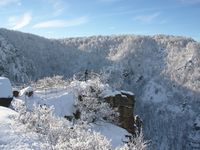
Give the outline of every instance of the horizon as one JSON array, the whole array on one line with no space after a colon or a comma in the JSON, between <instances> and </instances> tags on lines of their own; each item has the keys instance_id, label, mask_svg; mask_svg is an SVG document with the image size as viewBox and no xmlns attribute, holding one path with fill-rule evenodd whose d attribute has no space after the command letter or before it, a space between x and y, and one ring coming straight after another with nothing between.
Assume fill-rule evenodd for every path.
<instances>
[{"instance_id":1,"label":"horizon","mask_svg":"<svg viewBox=\"0 0 200 150\"><path fill-rule=\"evenodd\" d=\"M45 37L45 36L33 33L27 32L16 30L9 29L5 28L0 28L0 30L3 29L3 30L7 30L15 32L18 32L26 34L30 34L36 36L37 36L48 39L56 40L68 38L85 38L96 37L100 36L104 37L109 36L107 37L117 36L115 37L122 36L142 36L146 37L150 36L148 37L159 36L171 36L185 38L190 39L190 38L197 42L200 42L200 39L199 41L193 38L188 36L174 35L170 34L172 35L168 34L156 34L152 35L138 34L131 33L129 34L130 33L124 34L119 34L101 35L100 34L98 35L78 36L69 36L58 38L49 37Z\"/></svg>"},{"instance_id":2,"label":"horizon","mask_svg":"<svg viewBox=\"0 0 200 150\"><path fill-rule=\"evenodd\" d=\"M125 1L119 0L89 0L85 1L77 0L74 1L70 0L66 1L62 0L32 0L28 1L22 0L0 0L0 17L1 24L0 28L4 28L33 34L48 38L60 39L61 38L78 37L101 36L124 35L142 35L146 36L161 35L170 35L191 38L199 42L200 40L200 33L198 33L200 21L196 19L200 16L200 0L171 0L163 1L157 0L146 2L143 0L129 0Z\"/></svg>"}]
</instances>

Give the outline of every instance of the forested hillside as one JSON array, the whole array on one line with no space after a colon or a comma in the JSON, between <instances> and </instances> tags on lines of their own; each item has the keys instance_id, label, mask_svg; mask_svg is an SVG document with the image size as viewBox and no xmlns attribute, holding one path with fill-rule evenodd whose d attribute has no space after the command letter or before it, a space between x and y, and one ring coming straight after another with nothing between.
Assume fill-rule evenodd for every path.
<instances>
[{"instance_id":1,"label":"forested hillside","mask_svg":"<svg viewBox=\"0 0 200 150\"><path fill-rule=\"evenodd\" d=\"M135 93L137 99L136 104L136 113L140 114L144 122L144 136L151 141L151 149L191 149L200 147L200 130L196 122L200 117L200 44L192 39L183 37L162 35L150 36L129 35L113 36L101 36L58 39L48 39L34 35L4 29L0 29L0 74L8 77L12 80L13 84L25 82L34 81L43 77L57 75L62 75L70 79L74 74L83 73L85 70L92 71L102 74L110 84L112 86L118 89L126 89Z\"/></svg>"}]
</instances>

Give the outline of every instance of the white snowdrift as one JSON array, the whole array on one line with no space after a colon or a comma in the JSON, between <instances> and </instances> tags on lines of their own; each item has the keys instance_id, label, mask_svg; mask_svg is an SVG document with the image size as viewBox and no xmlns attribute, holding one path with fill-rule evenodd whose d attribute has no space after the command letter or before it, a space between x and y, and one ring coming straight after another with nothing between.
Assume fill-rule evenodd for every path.
<instances>
[{"instance_id":1,"label":"white snowdrift","mask_svg":"<svg viewBox=\"0 0 200 150\"><path fill-rule=\"evenodd\" d=\"M124 140L125 141L128 139L125 139L125 135L130 135L126 130L117 126L113 124L109 123L97 122L99 123L93 124L93 128L96 132L100 132L103 135L108 139L111 140L111 143L113 147L123 146L122 145Z\"/></svg>"},{"instance_id":2,"label":"white snowdrift","mask_svg":"<svg viewBox=\"0 0 200 150\"><path fill-rule=\"evenodd\" d=\"M18 115L18 113L8 108L2 107L0 106L0 145L0 149L3 150L17 150L21 149L28 150L39 149L39 144L38 146L39 141L38 141L36 133L23 131L25 130L24 129L23 125L17 123L13 118L13 116Z\"/></svg>"},{"instance_id":3,"label":"white snowdrift","mask_svg":"<svg viewBox=\"0 0 200 150\"><path fill-rule=\"evenodd\" d=\"M12 97L12 89L11 84L9 79L4 77L0 77L0 98L5 98Z\"/></svg>"},{"instance_id":4,"label":"white snowdrift","mask_svg":"<svg viewBox=\"0 0 200 150\"><path fill-rule=\"evenodd\" d=\"M14 115L18 115L16 114L18 113L8 108L0 106L0 120L1 124L7 123L11 121L11 118L10 117Z\"/></svg>"}]
</instances>

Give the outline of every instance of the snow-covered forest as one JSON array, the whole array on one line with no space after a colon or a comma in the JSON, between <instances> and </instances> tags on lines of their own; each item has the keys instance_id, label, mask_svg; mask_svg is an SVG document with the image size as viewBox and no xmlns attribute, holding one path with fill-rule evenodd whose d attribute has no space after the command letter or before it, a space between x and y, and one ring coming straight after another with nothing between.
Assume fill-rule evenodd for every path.
<instances>
[{"instance_id":1,"label":"snow-covered forest","mask_svg":"<svg viewBox=\"0 0 200 150\"><path fill-rule=\"evenodd\" d=\"M34 35L4 29L0 29L0 75L9 78L14 85L30 84L37 81L42 78L57 75L61 75L70 80L75 76L84 73L86 69L90 72L95 72L101 75L110 87L119 90L128 90L134 93L136 97L135 113L140 115L144 123L143 132L145 139L149 141L149 149L157 149L161 150L170 149L196 149L200 148L200 103L199 99L200 93L200 75L199 77L200 69L200 44L192 39L183 37L162 35L148 36L131 35L111 36L101 36L58 39L48 39ZM84 131L87 136L96 137L96 146L100 146L99 139L103 139L104 143L109 143L100 136L95 133L90 134L86 131ZM59 144L54 142L54 146L62 146L62 139ZM31 125L31 130L37 130L37 127ZM45 135L45 138L50 138L51 135ZM110 149L109 144L104 149ZM84 135L80 135L80 138L85 138ZM52 119L50 119L54 122L59 122ZM46 144L49 144L47 139ZM46 116L51 118L53 116ZM86 120L89 118L82 118ZM57 130L55 132L62 132ZM29 126L29 124L24 125Z\"/></svg>"}]
</instances>

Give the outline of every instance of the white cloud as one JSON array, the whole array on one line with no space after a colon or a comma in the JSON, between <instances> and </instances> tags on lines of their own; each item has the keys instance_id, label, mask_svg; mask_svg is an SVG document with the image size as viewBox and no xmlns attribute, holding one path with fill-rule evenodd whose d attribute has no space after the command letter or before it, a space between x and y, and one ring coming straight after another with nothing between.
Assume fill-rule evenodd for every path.
<instances>
[{"instance_id":1,"label":"white cloud","mask_svg":"<svg viewBox=\"0 0 200 150\"><path fill-rule=\"evenodd\" d=\"M160 14L161 13L158 12L148 15L137 16L133 18L136 22L137 21L148 23L152 22L153 20L157 18Z\"/></svg>"},{"instance_id":2,"label":"white cloud","mask_svg":"<svg viewBox=\"0 0 200 150\"><path fill-rule=\"evenodd\" d=\"M18 3L16 4L20 3L20 0L0 0L0 6L4 6L14 3Z\"/></svg>"},{"instance_id":3,"label":"white cloud","mask_svg":"<svg viewBox=\"0 0 200 150\"><path fill-rule=\"evenodd\" d=\"M33 28L58 28L67 27L76 26L84 24L88 22L88 17L84 17L86 16L82 17L81 17L69 20L52 20L41 22L37 24L34 25Z\"/></svg>"},{"instance_id":4,"label":"white cloud","mask_svg":"<svg viewBox=\"0 0 200 150\"><path fill-rule=\"evenodd\" d=\"M9 17L8 21L10 26L13 26L11 28L14 30L20 29L28 25L32 19L32 17L30 13L24 13L21 17L13 16Z\"/></svg>"}]
</instances>

